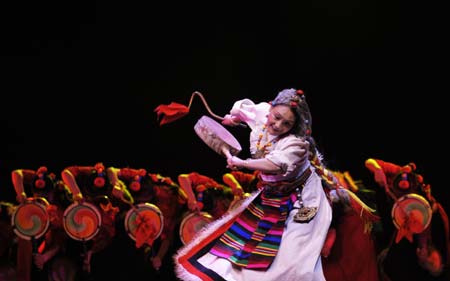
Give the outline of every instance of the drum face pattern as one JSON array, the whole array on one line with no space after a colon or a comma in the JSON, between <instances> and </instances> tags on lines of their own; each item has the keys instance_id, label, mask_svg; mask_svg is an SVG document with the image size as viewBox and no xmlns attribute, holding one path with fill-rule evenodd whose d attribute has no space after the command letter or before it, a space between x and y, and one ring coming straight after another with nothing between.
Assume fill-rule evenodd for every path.
<instances>
[{"instance_id":1,"label":"drum face pattern","mask_svg":"<svg viewBox=\"0 0 450 281\"><path fill-rule=\"evenodd\" d=\"M212 217L209 213L205 212L198 213L191 213L185 217L182 221L180 225L180 238L183 244L186 244L193 239L194 236L198 233L208 224L213 221Z\"/></svg>"},{"instance_id":2,"label":"drum face pattern","mask_svg":"<svg viewBox=\"0 0 450 281\"><path fill-rule=\"evenodd\" d=\"M12 216L12 221L11 222L15 233L20 237L27 240L36 239L40 238L41 236L45 234L49 226L50 220L45 206L37 202L33 201L29 201L18 206Z\"/></svg>"},{"instance_id":3,"label":"drum face pattern","mask_svg":"<svg viewBox=\"0 0 450 281\"><path fill-rule=\"evenodd\" d=\"M127 213L124 221L126 230L129 236L132 240L136 241L136 233L141 224L145 224L147 228L146 232L150 237L146 238L153 240L157 239L161 234L163 229L164 221L163 215L159 208L155 205L150 203L141 203L134 208L130 209Z\"/></svg>"},{"instance_id":4,"label":"drum face pattern","mask_svg":"<svg viewBox=\"0 0 450 281\"><path fill-rule=\"evenodd\" d=\"M85 241L92 239L98 232L101 225L101 216L99 211L95 205L86 202L82 203L77 203L75 202L66 209L64 213L63 220L63 225L66 232L70 237L76 240Z\"/></svg>"},{"instance_id":5,"label":"drum face pattern","mask_svg":"<svg viewBox=\"0 0 450 281\"><path fill-rule=\"evenodd\" d=\"M407 224L411 232L416 233L420 233L427 228L431 221L432 215L432 211L431 207L428 202L425 198L417 194L408 194L399 198L395 203L392 209L391 214L394 225L399 229Z\"/></svg>"},{"instance_id":6,"label":"drum face pattern","mask_svg":"<svg viewBox=\"0 0 450 281\"><path fill-rule=\"evenodd\" d=\"M219 154L223 154L223 150L224 148L228 149L231 155L236 155L243 149L235 137L224 127L219 123L207 116L202 116L197 122L194 127L194 129L198 136L212 149Z\"/></svg>"}]
</instances>

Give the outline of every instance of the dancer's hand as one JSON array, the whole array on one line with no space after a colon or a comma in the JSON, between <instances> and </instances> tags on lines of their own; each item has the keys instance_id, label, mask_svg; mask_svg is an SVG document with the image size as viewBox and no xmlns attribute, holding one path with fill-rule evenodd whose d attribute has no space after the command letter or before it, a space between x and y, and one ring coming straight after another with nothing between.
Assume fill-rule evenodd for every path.
<instances>
[{"instance_id":1,"label":"dancer's hand","mask_svg":"<svg viewBox=\"0 0 450 281\"><path fill-rule=\"evenodd\" d=\"M161 268L162 264L162 263L161 259L157 256L153 257L152 256L151 261L152 265L155 270L159 270Z\"/></svg>"},{"instance_id":2,"label":"dancer's hand","mask_svg":"<svg viewBox=\"0 0 450 281\"><path fill-rule=\"evenodd\" d=\"M200 208L197 201L195 200L188 200L188 209L193 212L200 212Z\"/></svg>"},{"instance_id":3,"label":"dancer's hand","mask_svg":"<svg viewBox=\"0 0 450 281\"><path fill-rule=\"evenodd\" d=\"M236 156L232 156L227 158L227 165L226 167L233 170L237 170L245 166L246 164L246 160L243 160Z\"/></svg>"},{"instance_id":4,"label":"dancer's hand","mask_svg":"<svg viewBox=\"0 0 450 281\"><path fill-rule=\"evenodd\" d=\"M34 255L34 262L37 268L41 270L43 269L45 264L47 261L48 260L46 255L44 254L40 254L38 253Z\"/></svg>"},{"instance_id":5,"label":"dancer's hand","mask_svg":"<svg viewBox=\"0 0 450 281\"><path fill-rule=\"evenodd\" d=\"M225 114L223 121L222 119L222 124L230 126L236 126L240 125L240 120L236 117L229 114L227 114L226 116Z\"/></svg>"}]
</instances>

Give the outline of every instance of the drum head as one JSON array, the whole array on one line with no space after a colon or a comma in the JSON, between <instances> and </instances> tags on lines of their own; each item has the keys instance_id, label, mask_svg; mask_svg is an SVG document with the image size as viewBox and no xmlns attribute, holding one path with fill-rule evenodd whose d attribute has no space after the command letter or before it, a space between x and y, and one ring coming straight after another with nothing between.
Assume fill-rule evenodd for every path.
<instances>
[{"instance_id":1,"label":"drum head","mask_svg":"<svg viewBox=\"0 0 450 281\"><path fill-rule=\"evenodd\" d=\"M140 226L141 223L145 223L147 229L145 230L147 235L146 240L150 239L152 241L158 238L161 234L163 229L164 223L163 215L159 208L155 205L150 203L142 203L131 209L127 213L124 222L125 228L130 238L136 241L136 232Z\"/></svg>"},{"instance_id":2,"label":"drum head","mask_svg":"<svg viewBox=\"0 0 450 281\"><path fill-rule=\"evenodd\" d=\"M200 230L208 224L213 221L213 217L209 213L205 212L198 213L191 213L186 216L182 221L180 227L180 238L183 244L187 244Z\"/></svg>"},{"instance_id":3,"label":"drum head","mask_svg":"<svg viewBox=\"0 0 450 281\"><path fill-rule=\"evenodd\" d=\"M427 200L423 197L417 194L408 194L401 197L397 200L393 206L391 213L392 219L395 226L399 229L405 226L405 223L407 223L410 231L413 233L420 233L427 228L431 221L432 215L432 211L430 206Z\"/></svg>"},{"instance_id":4,"label":"drum head","mask_svg":"<svg viewBox=\"0 0 450 281\"><path fill-rule=\"evenodd\" d=\"M66 232L70 237L76 240L87 241L93 238L98 232L102 222L101 215L97 207L93 204L85 202L81 203L75 202L66 208L63 217L63 225Z\"/></svg>"},{"instance_id":5,"label":"drum head","mask_svg":"<svg viewBox=\"0 0 450 281\"><path fill-rule=\"evenodd\" d=\"M46 206L42 204L35 201L27 201L16 208L11 218L11 222L13 227L14 232L20 237L27 240L31 240L32 238L37 239L44 235L49 227L50 221Z\"/></svg>"},{"instance_id":6,"label":"drum head","mask_svg":"<svg viewBox=\"0 0 450 281\"><path fill-rule=\"evenodd\" d=\"M197 122L194 127L194 129L198 136L212 149L218 153L225 156L223 152L224 148L228 149L231 155L236 155L242 150L241 146L235 137L224 127L219 123L213 119L207 116L202 116Z\"/></svg>"}]
</instances>

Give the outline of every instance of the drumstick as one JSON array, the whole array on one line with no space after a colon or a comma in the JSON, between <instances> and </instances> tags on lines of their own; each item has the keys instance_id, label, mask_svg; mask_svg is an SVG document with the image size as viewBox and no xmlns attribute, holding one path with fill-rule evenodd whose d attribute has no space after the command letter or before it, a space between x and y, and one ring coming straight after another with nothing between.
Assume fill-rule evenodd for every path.
<instances>
[{"instance_id":1,"label":"drumstick","mask_svg":"<svg viewBox=\"0 0 450 281\"><path fill-rule=\"evenodd\" d=\"M206 101L206 100L200 92L196 91L192 93L189 103L188 107L189 109L191 105L194 97L197 95L199 96L210 115L219 120L224 120L224 117L218 115L213 112L212 111ZM241 122L239 122L238 125L239 126L246 128L247 128L247 125L245 123Z\"/></svg>"}]
</instances>

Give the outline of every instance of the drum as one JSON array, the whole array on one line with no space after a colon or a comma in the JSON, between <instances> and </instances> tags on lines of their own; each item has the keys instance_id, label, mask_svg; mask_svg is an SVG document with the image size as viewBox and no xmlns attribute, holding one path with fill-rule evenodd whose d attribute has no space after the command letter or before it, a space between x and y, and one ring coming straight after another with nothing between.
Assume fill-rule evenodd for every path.
<instances>
[{"instance_id":1,"label":"drum","mask_svg":"<svg viewBox=\"0 0 450 281\"><path fill-rule=\"evenodd\" d=\"M208 224L213 221L213 217L209 213L205 212L200 212L198 213L191 213L184 217L180 225L180 238L183 244L187 244L200 230Z\"/></svg>"},{"instance_id":2,"label":"drum","mask_svg":"<svg viewBox=\"0 0 450 281\"><path fill-rule=\"evenodd\" d=\"M65 209L63 216L63 226L67 234L72 238L76 240L83 241L87 241L93 238L98 232L100 228L102 221L101 215L98 209L98 207L93 204L86 202L80 203L74 202Z\"/></svg>"},{"instance_id":3,"label":"drum","mask_svg":"<svg viewBox=\"0 0 450 281\"><path fill-rule=\"evenodd\" d=\"M20 237L26 240L37 239L41 237L45 234L48 229L50 223L50 219L47 211L47 207L48 203L41 203L34 199L29 199L24 203L20 204L14 211L11 218L11 222L14 232Z\"/></svg>"},{"instance_id":4,"label":"drum","mask_svg":"<svg viewBox=\"0 0 450 281\"><path fill-rule=\"evenodd\" d=\"M432 210L427 200L423 197L415 193L411 193L403 196L398 199L394 204L391 213L392 218L393 222L397 229L399 229L405 226L407 222L409 230L413 233L420 233L426 229L430 223L432 218Z\"/></svg>"},{"instance_id":5,"label":"drum","mask_svg":"<svg viewBox=\"0 0 450 281\"><path fill-rule=\"evenodd\" d=\"M159 208L155 205L150 203L142 203L137 205L128 211L124 220L125 228L130 238L136 241L136 233L141 223L146 223L146 226L149 227L146 231L147 236L145 240L150 239L153 241L158 238L161 234L163 229L164 223L164 218L162 213Z\"/></svg>"},{"instance_id":6,"label":"drum","mask_svg":"<svg viewBox=\"0 0 450 281\"><path fill-rule=\"evenodd\" d=\"M216 152L226 157L230 157L232 155L236 155L242 150L241 146L234 136L225 128L219 123L211 118L207 116L202 116L197 122L194 127L194 129L198 136L212 149Z\"/></svg>"}]
</instances>

